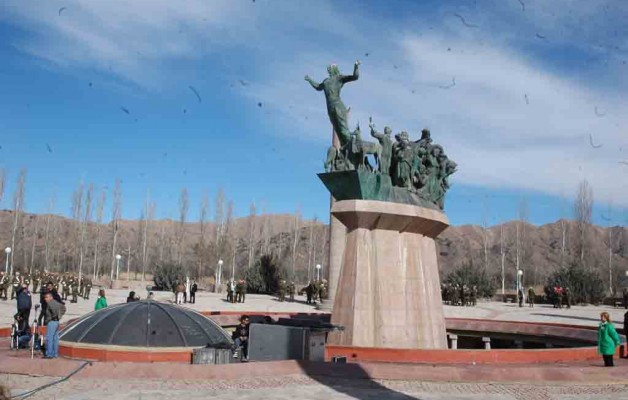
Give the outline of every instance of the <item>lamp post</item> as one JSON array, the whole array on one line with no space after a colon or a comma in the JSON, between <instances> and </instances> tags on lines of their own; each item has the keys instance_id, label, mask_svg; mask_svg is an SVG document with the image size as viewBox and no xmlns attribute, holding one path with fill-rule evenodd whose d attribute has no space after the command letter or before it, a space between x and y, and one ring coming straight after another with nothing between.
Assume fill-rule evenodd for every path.
<instances>
[{"instance_id":1,"label":"lamp post","mask_svg":"<svg viewBox=\"0 0 628 400\"><path fill-rule=\"evenodd\" d=\"M116 254L115 259L116 257L116 280L118 280L119 273L120 261L122 257L120 254Z\"/></svg>"},{"instance_id":2,"label":"lamp post","mask_svg":"<svg viewBox=\"0 0 628 400\"><path fill-rule=\"evenodd\" d=\"M317 273L317 280L320 281L320 273L322 266L319 264L316 265Z\"/></svg>"},{"instance_id":3,"label":"lamp post","mask_svg":"<svg viewBox=\"0 0 628 400\"><path fill-rule=\"evenodd\" d=\"M10 247L6 247L4 251L5 251L6 256L5 273L5 274L8 273L9 263L9 257L12 250Z\"/></svg>"},{"instance_id":4,"label":"lamp post","mask_svg":"<svg viewBox=\"0 0 628 400\"><path fill-rule=\"evenodd\" d=\"M218 265L215 276L215 293L218 293L218 289L221 283L221 279L222 271L223 260L219 258Z\"/></svg>"},{"instance_id":5,"label":"lamp post","mask_svg":"<svg viewBox=\"0 0 628 400\"><path fill-rule=\"evenodd\" d=\"M517 269L517 296L520 290L522 286L522 280L523 272L520 268L518 271Z\"/></svg>"}]
</instances>

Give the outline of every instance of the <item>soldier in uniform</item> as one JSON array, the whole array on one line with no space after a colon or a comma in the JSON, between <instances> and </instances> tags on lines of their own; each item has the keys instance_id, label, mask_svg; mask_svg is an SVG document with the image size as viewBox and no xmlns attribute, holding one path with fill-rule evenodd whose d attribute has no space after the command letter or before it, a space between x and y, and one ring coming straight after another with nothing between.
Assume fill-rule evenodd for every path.
<instances>
[{"instance_id":1,"label":"soldier in uniform","mask_svg":"<svg viewBox=\"0 0 628 400\"><path fill-rule=\"evenodd\" d=\"M9 280L7 275L5 275L4 271L0 271L0 297L4 300L6 301L8 297L8 292Z\"/></svg>"},{"instance_id":2,"label":"soldier in uniform","mask_svg":"<svg viewBox=\"0 0 628 400\"><path fill-rule=\"evenodd\" d=\"M451 304L455 306L459 305L458 304L460 290L458 285L457 284L452 288L451 295Z\"/></svg>"},{"instance_id":3,"label":"soldier in uniform","mask_svg":"<svg viewBox=\"0 0 628 400\"><path fill-rule=\"evenodd\" d=\"M570 291L568 287L565 287L563 291L564 304L566 304L566 306L569 310L571 307L571 295Z\"/></svg>"},{"instance_id":4,"label":"soldier in uniform","mask_svg":"<svg viewBox=\"0 0 628 400\"><path fill-rule=\"evenodd\" d=\"M536 295L535 291L533 287L530 287L528 290L528 299L529 307L533 309L534 305Z\"/></svg>"},{"instance_id":5,"label":"soldier in uniform","mask_svg":"<svg viewBox=\"0 0 628 400\"><path fill-rule=\"evenodd\" d=\"M327 281L324 279L323 278L320 282L319 289L319 293L318 293L320 301L322 302L323 299L327 297Z\"/></svg>"},{"instance_id":6,"label":"soldier in uniform","mask_svg":"<svg viewBox=\"0 0 628 400\"><path fill-rule=\"evenodd\" d=\"M71 288L72 298L71 303L76 303L78 302L79 288L79 280L75 277L74 277L71 284Z\"/></svg>"},{"instance_id":7,"label":"soldier in uniform","mask_svg":"<svg viewBox=\"0 0 628 400\"><path fill-rule=\"evenodd\" d=\"M281 280L279 283L278 294L278 299L280 302L284 302L285 300L286 288L286 284L285 280Z\"/></svg>"},{"instance_id":8,"label":"soldier in uniform","mask_svg":"<svg viewBox=\"0 0 628 400\"><path fill-rule=\"evenodd\" d=\"M16 271L14 276L11 281L12 288L11 299L12 300L16 297L18 288L21 284L21 280L19 272Z\"/></svg>"},{"instance_id":9,"label":"soldier in uniform","mask_svg":"<svg viewBox=\"0 0 628 400\"><path fill-rule=\"evenodd\" d=\"M471 294L470 292L471 298L471 305L476 307L477 303L478 289L476 285L474 285L471 290Z\"/></svg>"},{"instance_id":10,"label":"soldier in uniform","mask_svg":"<svg viewBox=\"0 0 628 400\"><path fill-rule=\"evenodd\" d=\"M59 283L62 287L62 300L65 302L70 294L70 292L71 278L66 274L67 275L62 276L60 281Z\"/></svg>"},{"instance_id":11,"label":"soldier in uniform","mask_svg":"<svg viewBox=\"0 0 628 400\"><path fill-rule=\"evenodd\" d=\"M82 297L86 300L90 299L89 298L92 286L92 284L91 279L87 278L85 278L85 282L83 286L83 290Z\"/></svg>"},{"instance_id":12,"label":"soldier in uniform","mask_svg":"<svg viewBox=\"0 0 628 400\"><path fill-rule=\"evenodd\" d=\"M30 286L31 282L31 275L27 273L27 274L24 275L23 280L23 285L24 283L27 287L28 288Z\"/></svg>"},{"instance_id":13,"label":"soldier in uniform","mask_svg":"<svg viewBox=\"0 0 628 400\"><path fill-rule=\"evenodd\" d=\"M288 287L288 291L289 299L290 302L294 302L295 294L296 289L295 284L293 281L291 281Z\"/></svg>"}]
</instances>

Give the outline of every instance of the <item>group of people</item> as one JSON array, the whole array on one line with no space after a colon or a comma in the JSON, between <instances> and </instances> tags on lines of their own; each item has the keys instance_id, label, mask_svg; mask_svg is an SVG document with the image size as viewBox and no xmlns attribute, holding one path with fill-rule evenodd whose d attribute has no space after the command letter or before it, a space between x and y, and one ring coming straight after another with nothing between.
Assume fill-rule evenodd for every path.
<instances>
[{"instance_id":1,"label":"group of people","mask_svg":"<svg viewBox=\"0 0 628 400\"><path fill-rule=\"evenodd\" d=\"M183 282L176 282L173 286L173 290L175 297L175 304L181 304L186 303L195 304L196 294L198 290L198 286L195 280L191 281L187 280Z\"/></svg>"},{"instance_id":2,"label":"group of people","mask_svg":"<svg viewBox=\"0 0 628 400\"><path fill-rule=\"evenodd\" d=\"M307 286L300 291L300 294L305 293L306 297L306 304L316 304L317 301L321 301L327 297L328 285L327 280L323 279L318 280L314 280L309 282Z\"/></svg>"},{"instance_id":3,"label":"group of people","mask_svg":"<svg viewBox=\"0 0 628 400\"><path fill-rule=\"evenodd\" d=\"M51 282L59 288L62 298L65 302L71 296L70 303L77 303L79 298L88 299L92 286L92 282L90 278L86 276L79 277L75 274L58 274L36 270L31 273L21 273L17 271L11 276L0 270L0 299L7 301L9 289L11 289L11 295L10 299L13 300L17 295L18 289L23 285L30 287L32 284L32 293L37 293L41 290L45 282Z\"/></svg>"},{"instance_id":4,"label":"group of people","mask_svg":"<svg viewBox=\"0 0 628 400\"><path fill-rule=\"evenodd\" d=\"M245 280L241 279L236 282L234 279L230 279L227 283L227 301L231 303L244 303L245 301L247 290L247 284Z\"/></svg>"},{"instance_id":5,"label":"group of people","mask_svg":"<svg viewBox=\"0 0 628 400\"><path fill-rule=\"evenodd\" d=\"M552 294L551 298L554 308L560 309L564 307L571 309L571 290L567 287L562 287L558 282L552 289Z\"/></svg>"},{"instance_id":6,"label":"group of people","mask_svg":"<svg viewBox=\"0 0 628 400\"><path fill-rule=\"evenodd\" d=\"M40 296L39 303L35 308L36 312L40 308L40 314L32 322L38 326L46 326L46 340L44 350L45 358L58 358L59 324L62 317L66 311L66 306L53 282L49 281L46 284L38 288ZM14 317L17 325L17 330L16 334L19 348L24 348L29 347L33 335L39 336L39 329L31 330L30 319L30 315L33 304L32 294L29 287L29 282L21 282L16 291L17 312ZM33 345L37 346L40 341L33 341Z\"/></svg>"},{"instance_id":7,"label":"group of people","mask_svg":"<svg viewBox=\"0 0 628 400\"><path fill-rule=\"evenodd\" d=\"M477 285L470 286L463 284L456 284L448 283L441 285L441 295L444 303L455 306L477 306L478 290Z\"/></svg>"},{"instance_id":8,"label":"group of people","mask_svg":"<svg viewBox=\"0 0 628 400\"><path fill-rule=\"evenodd\" d=\"M14 288L12 298L16 298L17 312L14 317L17 328L16 332L18 347L24 348L29 347L33 335L39 336L39 326L46 326L46 336L45 344L42 350L46 358L58 358L59 324L67 309L66 302L77 303L79 296L84 299L88 299L92 286L91 280L86 277L79 278L71 274L58 274L35 271L32 275L16 273L11 282L17 282L17 287ZM95 305L95 310L107 307L105 292L101 289ZM34 319L31 327L31 311L33 307L33 294L39 294L39 304L34 307L39 313ZM1 272L2 280L6 282L6 275ZM37 345L38 341L33 341L33 345Z\"/></svg>"}]
</instances>

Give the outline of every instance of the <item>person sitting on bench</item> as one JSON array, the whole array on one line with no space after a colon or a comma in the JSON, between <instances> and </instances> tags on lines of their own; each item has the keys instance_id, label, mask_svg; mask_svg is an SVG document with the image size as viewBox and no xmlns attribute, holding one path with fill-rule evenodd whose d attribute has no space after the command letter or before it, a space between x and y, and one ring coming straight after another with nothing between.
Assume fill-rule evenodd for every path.
<instances>
[{"instance_id":1,"label":"person sitting on bench","mask_svg":"<svg viewBox=\"0 0 628 400\"><path fill-rule=\"evenodd\" d=\"M249 325L250 321L248 315L242 315L240 319L240 323L235 329L232 336L234 340L235 345L233 357L238 358L239 356L238 349L242 348L243 361L248 361L248 353Z\"/></svg>"}]
</instances>

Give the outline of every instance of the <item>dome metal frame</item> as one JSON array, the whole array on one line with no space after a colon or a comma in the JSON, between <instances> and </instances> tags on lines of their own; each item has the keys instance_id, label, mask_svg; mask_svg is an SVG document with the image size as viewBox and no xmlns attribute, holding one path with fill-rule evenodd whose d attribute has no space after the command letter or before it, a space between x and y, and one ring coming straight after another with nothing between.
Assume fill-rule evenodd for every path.
<instances>
[{"instance_id":1,"label":"dome metal frame","mask_svg":"<svg viewBox=\"0 0 628 400\"><path fill-rule=\"evenodd\" d=\"M195 347L230 348L234 345L231 337L224 329L207 317L191 309L172 304L149 300L143 300L135 302L118 304L87 314L65 327L60 333L60 340L68 344L72 343L78 345L121 346L152 349L156 348Z\"/></svg>"}]
</instances>

